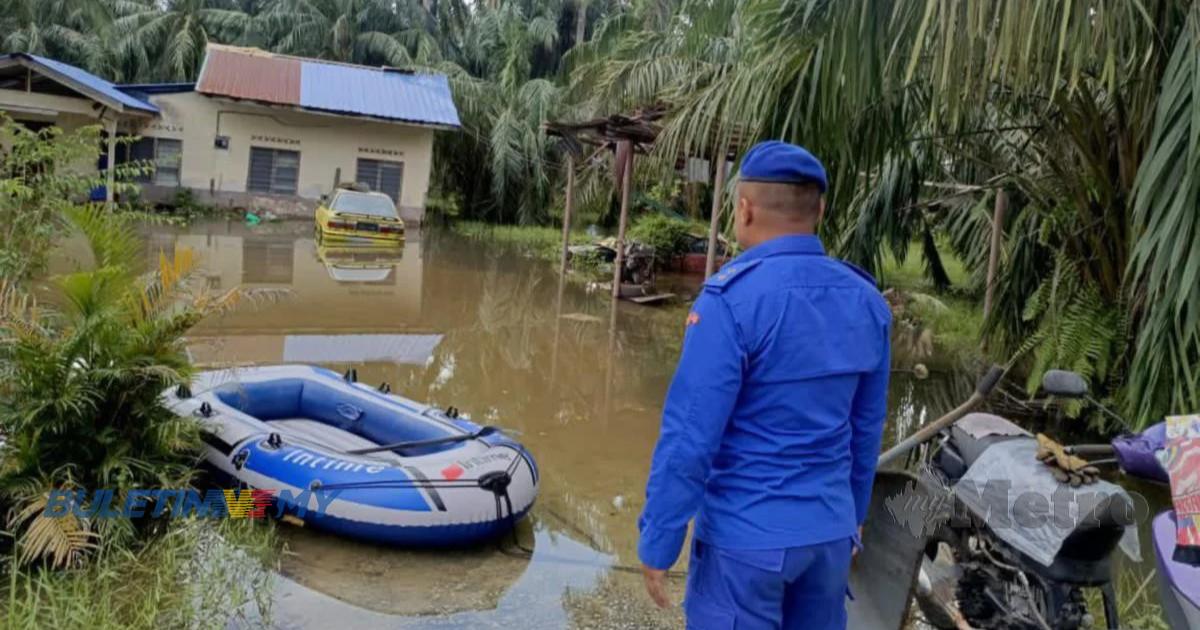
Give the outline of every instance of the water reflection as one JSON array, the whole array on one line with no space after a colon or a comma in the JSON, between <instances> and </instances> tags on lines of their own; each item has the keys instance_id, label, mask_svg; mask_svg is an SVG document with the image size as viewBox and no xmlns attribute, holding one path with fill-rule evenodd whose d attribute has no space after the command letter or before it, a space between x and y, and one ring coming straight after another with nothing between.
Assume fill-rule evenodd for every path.
<instances>
[{"instance_id":1,"label":"water reflection","mask_svg":"<svg viewBox=\"0 0 1200 630\"><path fill-rule=\"evenodd\" d=\"M282 526L288 547L275 614L281 626L292 627L464 627L521 625L530 628L678 627L680 612L655 610L642 594L639 576L621 569L636 567L636 521L664 395L678 354L688 299L698 288L697 278L659 278L685 299L674 305L654 308L609 301L572 283L562 284L552 268L484 242L464 240L447 233L410 234L404 248L390 251L319 247L307 222L246 226L238 222L214 222L182 228L148 227L147 256L188 246L200 256L205 281L214 288L245 287L286 290L286 297L245 308L202 324L190 340L194 359L201 365L224 366L292 361L318 363L339 371L354 367L363 383L388 382L397 393L438 406L453 405L480 422L513 428L536 456L543 472L541 493L525 540L535 542L532 561L490 548L451 553L410 552L361 545ZM959 402L957 384L935 377L923 382L898 378L892 391L895 431L905 432Z\"/></svg>"}]
</instances>

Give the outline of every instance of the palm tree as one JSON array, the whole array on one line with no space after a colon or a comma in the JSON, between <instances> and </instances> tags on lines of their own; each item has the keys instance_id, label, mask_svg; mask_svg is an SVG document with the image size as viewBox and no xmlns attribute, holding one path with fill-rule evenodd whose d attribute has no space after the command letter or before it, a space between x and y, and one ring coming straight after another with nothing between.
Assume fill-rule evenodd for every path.
<instances>
[{"instance_id":1,"label":"palm tree","mask_svg":"<svg viewBox=\"0 0 1200 630\"><path fill-rule=\"evenodd\" d=\"M252 36L254 21L241 11L233 0L168 0L162 4L150 1L143 4L136 0L128 0L124 4L125 11L114 21L115 55L123 67L130 68L138 80L190 81L196 78L204 58L206 46L211 41L235 43Z\"/></svg>"},{"instance_id":2,"label":"palm tree","mask_svg":"<svg viewBox=\"0 0 1200 630\"><path fill-rule=\"evenodd\" d=\"M112 21L110 6L101 0L0 0L0 50L26 52L55 58L96 71L103 71L104 49L101 33Z\"/></svg>"},{"instance_id":3,"label":"palm tree","mask_svg":"<svg viewBox=\"0 0 1200 630\"><path fill-rule=\"evenodd\" d=\"M734 134L793 139L819 152L832 168L831 210L826 235L859 262L872 265L882 246L903 251L912 236L942 229L969 260L978 261L990 227L986 208L1000 189L1013 199L1004 228L1001 282L987 325L996 353L1030 353L1033 379L1047 366L1066 365L1083 369L1098 389L1117 395L1143 424L1170 410L1200 408L1200 247L1200 222L1192 220L1200 183L1200 130L1189 114L1200 66L1195 60L1200 38L1200 5L1188 0L1146 0L1109 4L1013 0L889 1L750 0L746 2L685 1L670 29L629 28L612 44L610 59L594 59L588 72L608 98L669 101L675 108L655 150L665 163ZM703 52L709 41L688 39L687 33L720 7L727 11L725 56Z\"/></svg>"},{"instance_id":4,"label":"palm tree","mask_svg":"<svg viewBox=\"0 0 1200 630\"><path fill-rule=\"evenodd\" d=\"M451 163L443 183L453 178L467 187L464 193L468 213L504 222L536 223L543 220L553 192L550 163L551 147L541 126L561 112L566 91L553 79L557 63L544 63L543 53L554 57L559 43L559 12L554 7L531 13L514 1L496 9L478 8L462 39L455 62L436 66L450 76L464 122L464 134L440 140L439 157Z\"/></svg>"},{"instance_id":5,"label":"palm tree","mask_svg":"<svg viewBox=\"0 0 1200 630\"><path fill-rule=\"evenodd\" d=\"M380 63L397 66L409 65L413 56L395 35L413 29L411 22L413 3L399 2L394 6L375 0L275 0L259 17L263 29L272 39L274 50L284 53L354 63Z\"/></svg>"}]
</instances>

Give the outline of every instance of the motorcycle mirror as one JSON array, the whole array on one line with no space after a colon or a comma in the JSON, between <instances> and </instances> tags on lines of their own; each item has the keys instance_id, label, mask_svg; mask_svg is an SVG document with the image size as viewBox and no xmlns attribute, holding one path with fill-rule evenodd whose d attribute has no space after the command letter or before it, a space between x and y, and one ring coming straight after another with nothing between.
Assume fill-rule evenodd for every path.
<instances>
[{"instance_id":1,"label":"motorcycle mirror","mask_svg":"<svg viewBox=\"0 0 1200 630\"><path fill-rule=\"evenodd\" d=\"M1088 392L1088 383L1079 373L1063 370L1048 370L1042 378L1042 389L1049 394L1066 398L1084 398Z\"/></svg>"}]
</instances>

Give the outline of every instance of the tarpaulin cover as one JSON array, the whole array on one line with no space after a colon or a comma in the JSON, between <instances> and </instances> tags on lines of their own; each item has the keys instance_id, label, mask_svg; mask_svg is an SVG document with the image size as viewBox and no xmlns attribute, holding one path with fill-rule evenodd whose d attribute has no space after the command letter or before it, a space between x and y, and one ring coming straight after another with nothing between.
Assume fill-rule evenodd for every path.
<instances>
[{"instance_id":1,"label":"tarpaulin cover","mask_svg":"<svg viewBox=\"0 0 1200 630\"><path fill-rule=\"evenodd\" d=\"M1125 490L1105 480L1075 488L1057 481L1048 468L1036 460L1037 442L1033 440L1010 440L995 444L986 450L954 487L957 498L976 514L985 515L994 533L1002 540L1045 566L1051 565L1065 540L1098 504L1113 495L1123 495L1130 505L1135 505ZM1141 562L1137 526L1127 526L1119 546L1131 559ZM1065 505L1066 509L1061 520L1054 511L1054 505Z\"/></svg>"}]
</instances>

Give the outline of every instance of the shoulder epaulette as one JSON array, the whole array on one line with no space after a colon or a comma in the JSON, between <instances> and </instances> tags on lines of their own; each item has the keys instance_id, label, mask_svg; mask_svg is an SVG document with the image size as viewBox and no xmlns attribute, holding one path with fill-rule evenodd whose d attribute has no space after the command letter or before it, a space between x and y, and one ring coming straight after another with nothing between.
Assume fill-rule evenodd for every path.
<instances>
[{"instance_id":1,"label":"shoulder epaulette","mask_svg":"<svg viewBox=\"0 0 1200 630\"><path fill-rule=\"evenodd\" d=\"M860 267L848 261L840 259L834 259L837 260L871 284L873 287L877 286L877 281L872 275Z\"/></svg>"},{"instance_id":2,"label":"shoulder epaulette","mask_svg":"<svg viewBox=\"0 0 1200 630\"><path fill-rule=\"evenodd\" d=\"M760 263L762 259L757 259L746 262L732 262L725 265L705 282L705 289L721 293L734 283L737 279L746 275L747 270L752 269Z\"/></svg>"}]
</instances>

